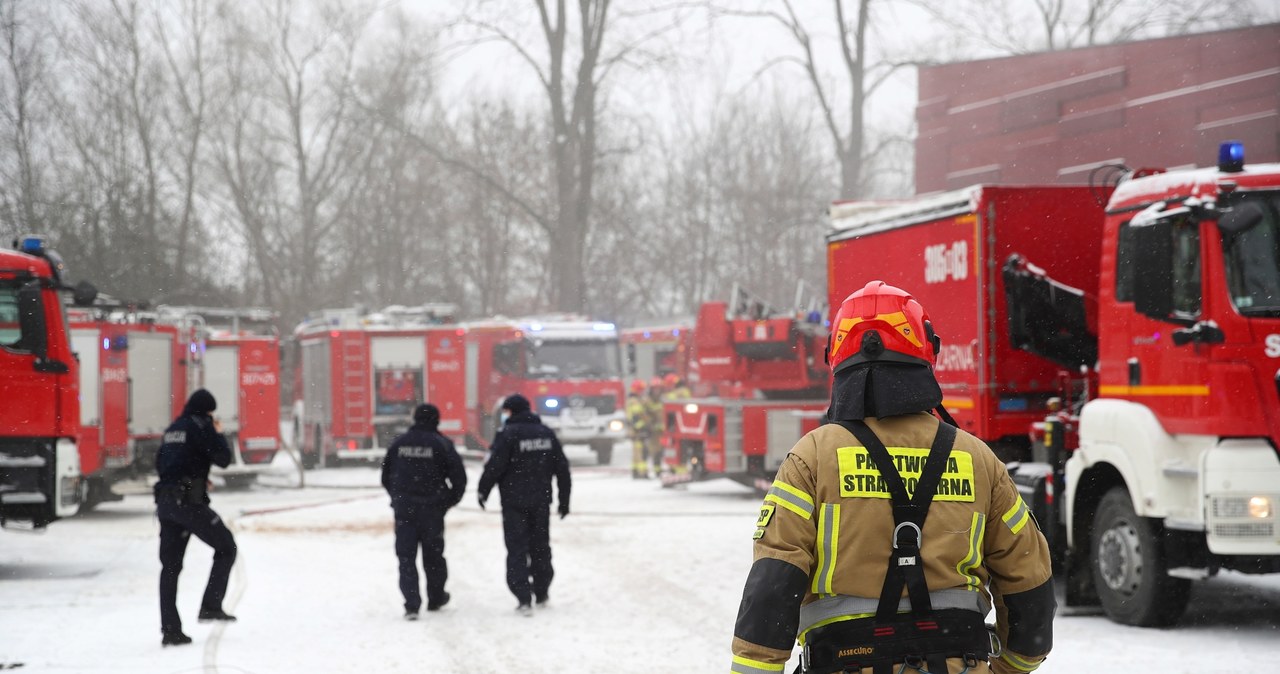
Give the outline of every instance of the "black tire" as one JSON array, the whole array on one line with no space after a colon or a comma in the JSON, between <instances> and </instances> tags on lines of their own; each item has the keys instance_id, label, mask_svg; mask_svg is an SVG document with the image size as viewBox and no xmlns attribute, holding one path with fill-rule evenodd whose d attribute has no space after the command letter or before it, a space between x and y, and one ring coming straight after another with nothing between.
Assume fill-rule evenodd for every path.
<instances>
[{"instance_id":1,"label":"black tire","mask_svg":"<svg viewBox=\"0 0 1280 674\"><path fill-rule=\"evenodd\" d=\"M1115 487L1105 494L1099 505L1090 538L1090 557L1095 587L1104 610L1110 619L1121 624L1148 627L1170 626L1177 622L1185 610L1190 595L1190 580L1169 577L1161 545L1162 528L1158 522L1137 516L1133 509L1129 493L1122 487Z\"/></svg>"},{"instance_id":2,"label":"black tire","mask_svg":"<svg viewBox=\"0 0 1280 674\"><path fill-rule=\"evenodd\" d=\"M595 441L591 442L591 448L596 453L598 465L610 465L614 447L614 442L605 440L607 441Z\"/></svg>"}]
</instances>

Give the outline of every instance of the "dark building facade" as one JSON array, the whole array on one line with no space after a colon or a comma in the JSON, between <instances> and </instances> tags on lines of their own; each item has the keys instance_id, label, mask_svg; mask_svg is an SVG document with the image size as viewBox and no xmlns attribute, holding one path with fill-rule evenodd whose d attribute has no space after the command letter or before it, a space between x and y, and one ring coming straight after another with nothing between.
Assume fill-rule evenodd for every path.
<instances>
[{"instance_id":1,"label":"dark building facade","mask_svg":"<svg viewBox=\"0 0 1280 674\"><path fill-rule=\"evenodd\" d=\"M917 194L954 189L974 184L1087 183L1090 171L1101 164L1161 167L1209 166L1215 163L1219 141L1243 140L1248 163L1280 161L1280 23L1254 27L1096 47L925 67L920 69L915 172Z\"/></svg>"}]
</instances>

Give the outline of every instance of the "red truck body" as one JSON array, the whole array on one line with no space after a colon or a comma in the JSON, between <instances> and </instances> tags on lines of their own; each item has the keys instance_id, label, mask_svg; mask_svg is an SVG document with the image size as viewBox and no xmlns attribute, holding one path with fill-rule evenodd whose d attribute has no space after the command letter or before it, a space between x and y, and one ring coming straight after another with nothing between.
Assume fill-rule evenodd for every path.
<instances>
[{"instance_id":1,"label":"red truck body","mask_svg":"<svg viewBox=\"0 0 1280 674\"><path fill-rule=\"evenodd\" d=\"M1057 280L1075 287L1097 287L1104 206L1088 187L1056 186L1017 187L980 186L872 209L837 203L832 208L833 232L828 236L829 306L837 309L847 296L871 280L881 280L908 290L929 312L942 344L935 372L944 393L943 404L961 428L996 446L1007 458L1027 458L1029 426L1045 417L1048 399L1061 394L1058 365L1016 348L1007 334L1008 313L1001 270L1008 256L1016 252L1033 261L1059 261Z\"/></svg>"},{"instance_id":2,"label":"red truck body","mask_svg":"<svg viewBox=\"0 0 1280 674\"><path fill-rule=\"evenodd\" d=\"M76 444L79 428L78 364L73 352L58 291L62 287L60 258L43 248L43 241L33 237L20 241L21 251L0 249L0 400L0 524L40 528L57 519L77 513L82 495L79 454Z\"/></svg>"},{"instance_id":3,"label":"red truck body","mask_svg":"<svg viewBox=\"0 0 1280 674\"><path fill-rule=\"evenodd\" d=\"M279 339L273 335L236 334L227 332L215 332L205 339L203 361L204 368L203 387L210 391L218 402L217 415L222 422L223 430L239 457L237 464L246 467L264 467L270 464L280 446L280 380Z\"/></svg>"}]
</instances>

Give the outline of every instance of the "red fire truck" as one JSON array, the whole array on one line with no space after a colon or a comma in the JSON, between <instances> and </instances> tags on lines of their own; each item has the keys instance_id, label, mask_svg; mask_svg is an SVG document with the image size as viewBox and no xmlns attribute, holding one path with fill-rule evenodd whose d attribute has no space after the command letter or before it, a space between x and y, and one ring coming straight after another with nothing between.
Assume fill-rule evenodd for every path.
<instances>
[{"instance_id":1,"label":"red fire truck","mask_svg":"<svg viewBox=\"0 0 1280 674\"><path fill-rule=\"evenodd\" d=\"M458 329L438 324L450 320L456 308L451 305L425 305L413 308L395 307L370 315L355 309L324 310L296 327L293 338L298 355L294 391L295 445L300 449L303 465L308 468L335 464L345 460L380 460L388 444L405 429L413 407L430 390L441 409L441 431L449 434L462 429L463 412L460 400L447 399L443 390L437 398L434 379L462 373Z\"/></svg>"},{"instance_id":2,"label":"red fire truck","mask_svg":"<svg viewBox=\"0 0 1280 674\"><path fill-rule=\"evenodd\" d=\"M79 413L77 360L73 354L58 290L64 287L62 260L37 237L25 237L13 245L17 250L0 249L0 389L4 401L0 406L0 525L39 529L56 519L77 513L82 498L80 455L76 443ZM76 298L92 301L93 289L85 283Z\"/></svg>"},{"instance_id":3,"label":"red fire truck","mask_svg":"<svg viewBox=\"0 0 1280 674\"><path fill-rule=\"evenodd\" d=\"M501 399L515 392L527 397L545 424L554 430L564 444L589 444L602 465L610 462L614 445L626 437L626 426L618 331L612 323L592 321L576 316L558 315L521 319L495 320L462 324L460 334L465 341L465 435L469 448L484 448L495 431Z\"/></svg>"},{"instance_id":4,"label":"red fire truck","mask_svg":"<svg viewBox=\"0 0 1280 674\"><path fill-rule=\"evenodd\" d=\"M114 483L151 472L164 429L177 417L193 384L198 386L200 343L194 334L182 326L160 323L155 313L112 304L70 308L71 343L79 362L81 470L86 482L85 508L123 498L110 489Z\"/></svg>"},{"instance_id":5,"label":"red fire truck","mask_svg":"<svg viewBox=\"0 0 1280 674\"><path fill-rule=\"evenodd\" d=\"M814 306L781 313L736 286L729 302L709 302L700 306L685 370L694 373L689 379L696 397L664 402L666 463L672 469L661 477L665 486L724 476L761 490L767 490L780 463L799 437L816 427L827 406L828 377L823 357L827 332L822 312Z\"/></svg>"},{"instance_id":6,"label":"red fire truck","mask_svg":"<svg viewBox=\"0 0 1280 674\"><path fill-rule=\"evenodd\" d=\"M1226 568L1249 573L1280 572L1280 531L1275 510L1280 503L1280 394L1276 373L1280 350L1280 165L1244 166L1242 148L1228 143L1216 169L1134 172L1112 192L1081 187L973 187L866 212L835 204L829 244L830 300L833 306L868 280L880 279L907 289L927 307L944 343L936 368L947 406L962 427L1012 455L1027 453L1029 424L1045 438L1032 452L1050 462L1017 466L1014 475L1066 569L1068 605L1099 603L1110 618L1129 625L1163 625L1177 621L1187 604L1190 582ZM1054 414L1054 398L1065 402Z\"/></svg>"},{"instance_id":7,"label":"red fire truck","mask_svg":"<svg viewBox=\"0 0 1280 674\"><path fill-rule=\"evenodd\" d=\"M655 378L661 379L668 374L676 374L685 380L689 379L687 352L693 332L691 323L681 323L668 325L631 327L619 331L619 339L623 349L627 379L639 379L647 384Z\"/></svg>"}]
</instances>

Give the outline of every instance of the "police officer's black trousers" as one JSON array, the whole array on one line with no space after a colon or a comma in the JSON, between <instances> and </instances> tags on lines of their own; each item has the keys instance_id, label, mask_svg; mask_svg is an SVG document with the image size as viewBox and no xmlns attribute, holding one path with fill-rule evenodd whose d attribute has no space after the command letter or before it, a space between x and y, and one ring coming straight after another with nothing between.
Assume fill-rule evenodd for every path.
<instances>
[{"instance_id":1,"label":"police officer's black trousers","mask_svg":"<svg viewBox=\"0 0 1280 674\"><path fill-rule=\"evenodd\" d=\"M194 535L214 549L213 564L200 609L220 610L237 552L237 547L232 534L217 514L207 505L160 503L157 507L157 515L160 522L160 547L159 554L162 567L160 578L161 627L164 632L180 631L182 623L176 605L178 581L190 535Z\"/></svg>"},{"instance_id":2,"label":"police officer's black trousers","mask_svg":"<svg viewBox=\"0 0 1280 674\"><path fill-rule=\"evenodd\" d=\"M426 593L429 606L438 604L443 598L448 572L444 552L444 517L446 509L441 507L404 504L395 507L395 549L399 562L399 581L406 611L417 612L422 603L416 566L416 562L419 546L422 551L422 563L426 581Z\"/></svg>"},{"instance_id":3,"label":"police officer's black trousers","mask_svg":"<svg viewBox=\"0 0 1280 674\"><path fill-rule=\"evenodd\" d=\"M522 605L531 602L531 594L535 597L545 597L554 574L549 537L550 506L537 506L526 508L509 507L504 504L503 511L504 538L507 550L507 583L510 590Z\"/></svg>"}]
</instances>

